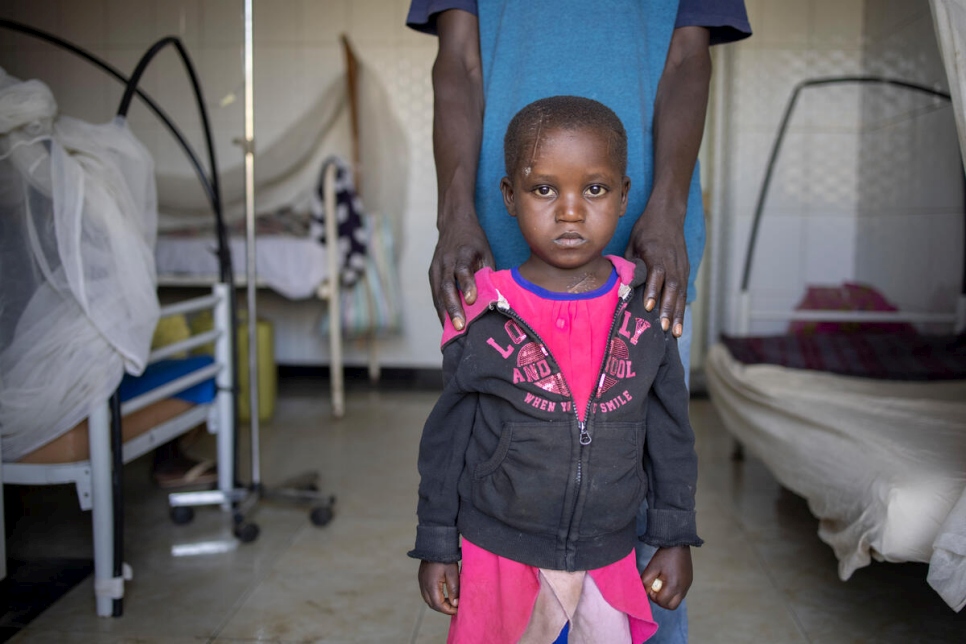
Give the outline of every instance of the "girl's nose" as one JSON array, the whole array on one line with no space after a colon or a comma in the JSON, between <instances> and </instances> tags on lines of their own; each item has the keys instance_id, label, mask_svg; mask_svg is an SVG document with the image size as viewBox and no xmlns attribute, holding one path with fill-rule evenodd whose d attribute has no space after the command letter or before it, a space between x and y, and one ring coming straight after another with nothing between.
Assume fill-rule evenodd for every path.
<instances>
[{"instance_id":1,"label":"girl's nose","mask_svg":"<svg viewBox=\"0 0 966 644\"><path fill-rule=\"evenodd\" d=\"M567 195L558 201L558 206L556 218L560 222L582 221L584 218L583 203L579 196Z\"/></svg>"}]
</instances>

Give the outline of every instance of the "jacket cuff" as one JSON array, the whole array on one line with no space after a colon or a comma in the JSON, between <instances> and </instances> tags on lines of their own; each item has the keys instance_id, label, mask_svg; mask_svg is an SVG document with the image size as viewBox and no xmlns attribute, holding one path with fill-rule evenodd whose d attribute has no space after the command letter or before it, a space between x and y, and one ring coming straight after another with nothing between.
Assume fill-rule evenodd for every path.
<instances>
[{"instance_id":1,"label":"jacket cuff","mask_svg":"<svg viewBox=\"0 0 966 644\"><path fill-rule=\"evenodd\" d=\"M461 560L461 552L459 544L459 533L457 527L439 526L417 526L417 534L415 548L407 553L412 558L439 563L452 563Z\"/></svg>"},{"instance_id":2,"label":"jacket cuff","mask_svg":"<svg viewBox=\"0 0 966 644\"><path fill-rule=\"evenodd\" d=\"M645 534L639 539L655 547L669 547L686 545L691 546L701 546L703 542L696 533L695 511L648 509L647 512L647 526Z\"/></svg>"}]
</instances>

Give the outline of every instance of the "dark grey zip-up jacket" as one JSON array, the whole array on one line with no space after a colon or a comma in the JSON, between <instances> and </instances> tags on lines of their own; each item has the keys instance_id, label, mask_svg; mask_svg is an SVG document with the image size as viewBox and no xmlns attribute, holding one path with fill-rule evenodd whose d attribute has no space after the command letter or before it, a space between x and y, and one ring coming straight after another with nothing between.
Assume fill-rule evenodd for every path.
<instances>
[{"instance_id":1,"label":"dark grey zip-up jacket","mask_svg":"<svg viewBox=\"0 0 966 644\"><path fill-rule=\"evenodd\" d=\"M648 312L643 307L644 266L611 256L622 285L603 365L586 365L601 371L585 422L580 422L562 374L542 341L512 309L489 280L489 268L477 273L478 301L466 309L468 324L461 334L448 325L443 344L444 391L424 426L418 461L420 476L417 539L410 557L444 563L460 559L459 535L495 554L536 567L571 571L599 569L624 557L634 548L636 515L643 499L648 501L647 532L639 538L654 546L701 545L695 528L694 501L697 471L694 437L688 419L688 395L675 337L661 329L658 309Z\"/></svg>"}]
</instances>

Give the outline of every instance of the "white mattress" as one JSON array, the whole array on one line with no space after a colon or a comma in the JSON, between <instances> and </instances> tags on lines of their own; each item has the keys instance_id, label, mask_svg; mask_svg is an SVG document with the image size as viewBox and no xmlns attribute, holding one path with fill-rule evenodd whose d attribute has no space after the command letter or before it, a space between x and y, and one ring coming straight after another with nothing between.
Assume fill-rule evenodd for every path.
<instances>
[{"instance_id":1,"label":"white mattress","mask_svg":"<svg viewBox=\"0 0 966 644\"><path fill-rule=\"evenodd\" d=\"M318 287L327 275L326 251L324 246L311 238L277 235L263 235L256 238L256 263L258 282L289 299L303 299L313 297ZM214 237L181 237L160 235L157 241L155 252L157 272L160 278L167 276L207 278L217 277L219 271L215 251L217 245ZM246 275L246 248L244 238L231 237L230 244L235 275Z\"/></svg>"},{"instance_id":2,"label":"white mattress","mask_svg":"<svg viewBox=\"0 0 966 644\"><path fill-rule=\"evenodd\" d=\"M819 537L832 547L839 561L839 576L846 581L857 568L876 560L931 562L930 583L955 610L962 608L966 583L966 502L959 502L966 487L966 381L914 382L871 380L768 365L745 365L735 360L723 345L714 345L708 355L706 371L710 393L727 428L750 452L761 458L782 485L807 499L810 510L819 520Z\"/></svg>"}]
</instances>

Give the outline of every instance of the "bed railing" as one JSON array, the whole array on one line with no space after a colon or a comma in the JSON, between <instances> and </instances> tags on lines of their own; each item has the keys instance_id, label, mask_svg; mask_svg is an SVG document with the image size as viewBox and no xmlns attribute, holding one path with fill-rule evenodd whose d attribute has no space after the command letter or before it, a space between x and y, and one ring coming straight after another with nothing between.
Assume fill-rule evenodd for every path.
<instances>
[{"instance_id":1,"label":"bed railing","mask_svg":"<svg viewBox=\"0 0 966 644\"><path fill-rule=\"evenodd\" d=\"M230 290L227 284L215 284L211 294L161 308L163 317L211 310L214 330L199 333L151 353L147 364L155 363L173 355L214 341L214 362L120 404L120 415L130 414L213 378L216 384L215 398L211 402L196 405L153 427L146 432L123 442L120 454L123 463L130 462L205 422L209 432L217 434L218 488L215 494L232 496L234 484L234 447L233 354L231 344ZM94 536L95 588L98 615L109 616L115 612L115 604L124 597L124 580L130 576L130 569L123 566L115 573L113 557L122 537L115 533L115 521L122 509L115 506L112 477L118 470L112 466L111 404L106 402L94 406L88 420L89 459L81 462L46 464L24 463L4 463L3 475L4 483L27 484L74 484L82 510L91 510Z\"/></svg>"}]
</instances>

